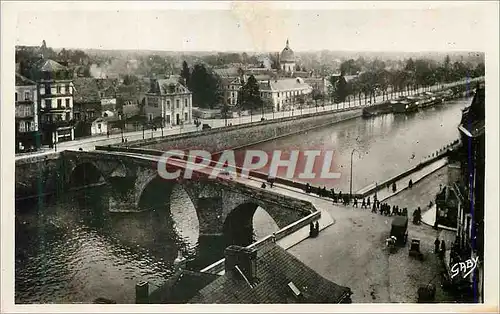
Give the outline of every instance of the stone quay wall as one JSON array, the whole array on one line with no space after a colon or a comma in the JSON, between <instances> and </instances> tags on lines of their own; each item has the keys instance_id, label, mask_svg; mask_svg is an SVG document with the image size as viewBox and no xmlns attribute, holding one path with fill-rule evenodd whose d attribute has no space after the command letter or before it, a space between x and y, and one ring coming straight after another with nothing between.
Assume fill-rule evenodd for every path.
<instances>
[{"instance_id":1,"label":"stone quay wall","mask_svg":"<svg viewBox=\"0 0 500 314\"><path fill-rule=\"evenodd\" d=\"M305 115L288 117L220 128L193 132L160 138L149 139L119 144L111 146L117 148L134 148L135 151L148 150L165 151L175 149L203 149L215 153L228 149L234 149L251 146L264 142L332 124L361 116L363 111L358 108L351 108L332 112L333 111L313 113ZM95 149L106 150L106 147L100 146Z\"/></svg>"}]
</instances>

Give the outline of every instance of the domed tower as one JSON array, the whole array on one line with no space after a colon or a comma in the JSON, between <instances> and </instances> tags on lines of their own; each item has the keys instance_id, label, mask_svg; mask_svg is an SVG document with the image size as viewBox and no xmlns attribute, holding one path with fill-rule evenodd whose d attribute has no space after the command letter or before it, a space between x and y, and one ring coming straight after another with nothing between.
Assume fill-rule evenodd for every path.
<instances>
[{"instance_id":1,"label":"domed tower","mask_svg":"<svg viewBox=\"0 0 500 314\"><path fill-rule=\"evenodd\" d=\"M282 51L280 55L280 69L285 72L289 73L293 73L295 70L295 56L293 51L289 46L289 42L287 38L286 45L286 46Z\"/></svg>"}]
</instances>

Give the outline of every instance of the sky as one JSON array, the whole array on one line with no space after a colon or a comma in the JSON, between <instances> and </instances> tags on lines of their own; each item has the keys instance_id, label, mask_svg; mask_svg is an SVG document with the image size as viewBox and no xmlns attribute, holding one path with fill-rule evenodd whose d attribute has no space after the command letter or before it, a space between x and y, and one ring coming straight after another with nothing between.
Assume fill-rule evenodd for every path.
<instances>
[{"instance_id":1,"label":"sky","mask_svg":"<svg viewBox=\"0 0 500 314\"><path fill-rule=\"evenodd\" d=\"M395 3L380 2L330 3L326 2L312 3L288 3L262 2L258 3L230 2L209 3L205 2L173 3L168 4L157 2L136 3L132 2L107 4L98 2L58 3L33 2L29 3L16 3L17 24L16 29L16 45L40 45L44 39L49 47L186 51L278 51L284 47L285 41L289 38L291 48L298 51L336 50L361 51L485 51L488 42L484 37L486 29L498 26L484 17L492 7L463 2L454 3L424 2Z\"/></svg>"}]
</instances>

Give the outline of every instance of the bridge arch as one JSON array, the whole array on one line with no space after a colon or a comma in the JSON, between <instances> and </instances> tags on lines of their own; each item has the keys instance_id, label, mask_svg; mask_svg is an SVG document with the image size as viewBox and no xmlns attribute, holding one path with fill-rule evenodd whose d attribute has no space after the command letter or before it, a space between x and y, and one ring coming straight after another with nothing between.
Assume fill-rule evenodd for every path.
<instances>
[{"instance_id":1,"label":"bridge arch","mask_svg":"<svg viewBox=\"0 0 500 314\"><path fill-rule=\"evenodd\" d=\"M73 167L70 173L69 180L68 184L70 188L77 188L87 186L92 184L101 183L105 181L104 175L103 174L96 164L90 161L87 161L80 163Z\"/></svg>"},{"instance_id":2,"label":"bridge arch","mask_svg":"<svg viewBox=\"0 0 500 314\"><path fill-rule=\"evenodd\" d=\"M224 221L223 226L223 233L225 244L226 246L233 245L246 246L252 243L255 239L256 232L255 223L263 224L260 226L267 235L279 230L280 228L280 218L275 216L273 210L268 210L256 202L249 201L239 205L229 212Z\"/></svg>"},{"instance_id":3,"label":"bridge arch","mask_svg":"<svg viewBox=\"0 0 500 314\"><path fill-rule=\"evenodd\" d=\"M171 227L175 237L182 241L186 241L194 245L198 240L200 227L199 226L199 216L192 196L188 190L181 183L171 180L166 180L155 174L148 177L144 182L140 184L139 191L137 198L137 207L141 210L151 211L159 225Z\"/></svg>"}]
</instances>

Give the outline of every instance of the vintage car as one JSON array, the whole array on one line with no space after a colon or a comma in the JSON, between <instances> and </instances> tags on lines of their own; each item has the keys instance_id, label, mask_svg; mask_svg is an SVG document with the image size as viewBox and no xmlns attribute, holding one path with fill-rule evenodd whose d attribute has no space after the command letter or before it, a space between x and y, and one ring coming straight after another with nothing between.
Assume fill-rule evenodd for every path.
<instances>
[{"instance_id":1,"label":"vintage car","mask_svg":"<svg viewBox=\"0 0 500 314\"><path fill-rule=\"evenodd\" d=\"M408 234L408 217L406 216L396 216L393 220L391 226L390 237L395 237L396 239L396 244L401 246L405 246L407 242Z\"/></svg>"}]
</instances>

